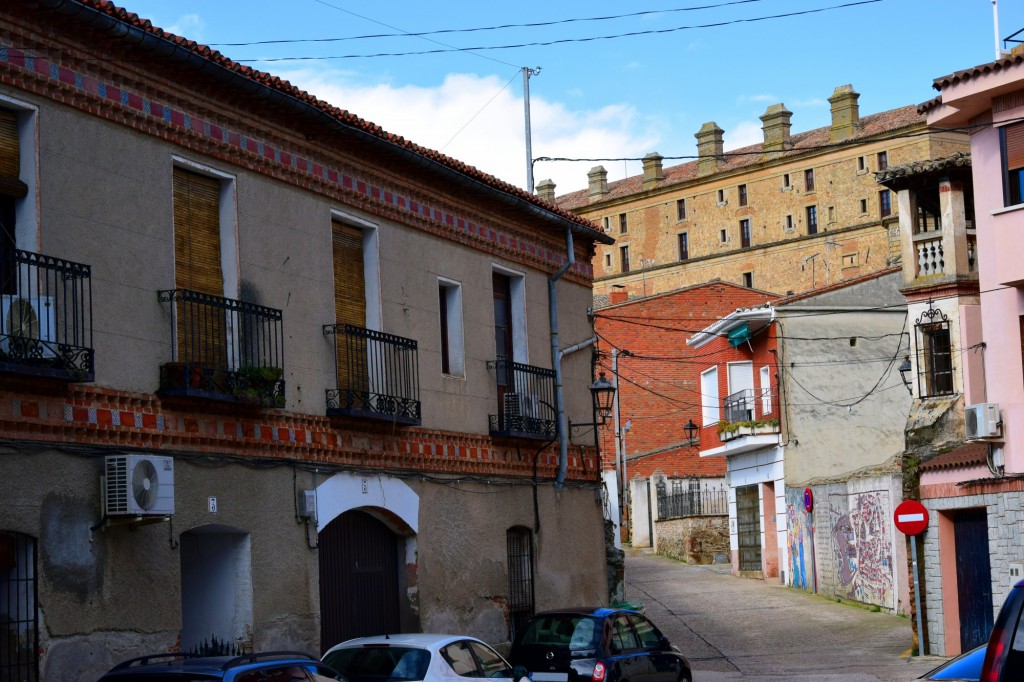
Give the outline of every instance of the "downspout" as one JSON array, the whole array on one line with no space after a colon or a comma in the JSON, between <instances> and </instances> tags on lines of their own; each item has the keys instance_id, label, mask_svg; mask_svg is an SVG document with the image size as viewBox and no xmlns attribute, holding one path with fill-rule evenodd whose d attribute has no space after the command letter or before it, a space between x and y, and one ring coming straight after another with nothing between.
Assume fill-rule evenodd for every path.
<instances>
[{"instance_id":1,"label":"downspout","mask_svg":"<svg viewBox=\"0 0 1024 682\"><path fill-rule=\"evenodd\" d=\"M573 238L571 229L566 227L567 262L548 278L549 313L550 323L552 364L555 374L555 401L559 440L558 472L555 483L559 489L563 486L567 475L568 447L568 427L564 401L561 362L561 353L559 349L558 311L557 300L557 282L575 263Z\"/></svg>"}]
</instances>

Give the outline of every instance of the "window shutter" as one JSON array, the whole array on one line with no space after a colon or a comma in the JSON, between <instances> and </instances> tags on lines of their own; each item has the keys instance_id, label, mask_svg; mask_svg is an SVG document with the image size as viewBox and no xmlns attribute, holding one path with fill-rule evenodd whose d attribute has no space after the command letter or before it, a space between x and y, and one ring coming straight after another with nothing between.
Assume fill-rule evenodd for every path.
<instances>
[{"instance_id":1,"label":"window shutter","mask_svg":"<svg viewBox=\"0 0 1024 682\"><path fill-rule=\"evenodd\" d=\"M1008 170L1024 168L1024 124L1014 124L1003 128Z\"/></svg>"},{"instance_id":2,"label":"window shutter","mask_svg":"<svg viewBox=\"0 0 1024 682\"><path fill-rule=\"evenodd\" d=\"M361 230L334 221L332 225L336 325L348 324L365 328L366 322L366 300L363 255L363 239ZM350 339L340 329L336 335L336 348L339 373L338 380L340 389L349 389L357 391L366 391L368 386L366 350L364 345L349 344L357 339Z\"/></svg>"},{"instance_id":3,"label":"window shutter","mask_svg":"<svg viewBox=\"0 0 1024 682\"><path fill-rule=\"evenodd\" d=\"M13 112L0 109L0 194L21 198L27 194L27 186L20 179L20 150L17 129L17 119Z\"/></svg>"}]
</instances>

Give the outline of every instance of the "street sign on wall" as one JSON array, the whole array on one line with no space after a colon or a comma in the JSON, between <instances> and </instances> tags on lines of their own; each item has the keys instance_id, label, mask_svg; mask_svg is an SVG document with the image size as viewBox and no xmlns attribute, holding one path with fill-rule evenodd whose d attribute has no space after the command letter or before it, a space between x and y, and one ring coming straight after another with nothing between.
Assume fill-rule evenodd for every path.
<instances>
[{"instance_id":1,"label":"street sign on wall","mask_svg":"<svg viewBox=\"0 0 1024 682\"><path fill-rule=\"evenodd\" d=\"M915 500L906 500L898 505L894 513L894 520L897 530L906 535L913 536L920 534L928 527L928 512L924 505Z\"/></svg>"}]
</instances>

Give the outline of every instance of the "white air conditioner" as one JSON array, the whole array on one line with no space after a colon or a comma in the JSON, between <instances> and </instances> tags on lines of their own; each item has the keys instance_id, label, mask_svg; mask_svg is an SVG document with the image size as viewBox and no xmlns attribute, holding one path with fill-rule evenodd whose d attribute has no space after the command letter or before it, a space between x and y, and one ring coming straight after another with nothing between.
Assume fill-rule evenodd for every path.
<instances>
[{"instance_id":1,"label":"white air conditioner","mask_svg":"<svg viewBox=\"0 0 1024 682\"><path fill-rule=\"evenodd\" d=\"M105 516L170 515L174 513L174 459L168 456L136 455L113 455L105 457Z\"/></svg>"},{"instance_id":2,"label":"white air conditioner","mask_svg":"<svg viewBox=\"0 0 1024 682\"><path fill-rule=\"evenodd\" d=\"M55 351L52 345L56 340L56 333L53 297L5 295L0 298L0 350L8 354L13 348L16 354L40 353L44 357L54 357ZM41 341L50 343L33 343Z\"/></svg>"},{"instance_id":3,"label":"white air conditioner","mask_svg":"<svg viewBox=\"0 0 1024 682\"><path fill-rule=\"evenodd\" d=\"M965 406L966 440L973 440L998 438L1001 434L1000 414L998 404L994 403L983 403Z\"/></svg>"}]
</instances>

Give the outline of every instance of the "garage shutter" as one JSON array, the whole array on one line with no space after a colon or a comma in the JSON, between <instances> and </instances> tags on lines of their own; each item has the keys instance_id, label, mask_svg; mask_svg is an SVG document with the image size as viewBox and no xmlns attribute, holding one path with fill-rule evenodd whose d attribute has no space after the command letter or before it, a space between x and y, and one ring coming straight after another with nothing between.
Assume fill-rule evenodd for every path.
<instances>
[{"instance_id":1,"label":"garage shutter","mask_svg":"<svg viewBox=\"0 0 1024 682\"><path fill-rule=\"evenodd\" d=\"M0 194L17 198L25 197L28 188L20 179L20 150L17 129L17 117L12 111L0 109Z\"/></svg>"},{"instance_id":2,"label":"garage shutter","mask_svg":"<svg viewBox=\"0 0 1024 682\"><path fill-rule=\"evenodd\" d=\"M221 265L219 210L220 181L175 167L173 184L175 259L176 287L219 297L223 296L223 275ZM213 367L225 367L227 362L225 310L208 306L184 305L179 308L178 325L179 361L196 363Z\"/></svg>"},{"instance_id":3,"label":"garage shutter","mask_svg":"<svg viewBox=\"0 0 1024 682\"><path fill-rule=\"evenodd\" d=\"M332 225L336 324L340 325L349 324L365 328L366 318L366 298L364 272L362 231L335 221ZM336 338L339 375L339 389L365 390L368 383L365 346L360 343L361 339L349 339L340 329Z\"/></svg>"}]
</instances>

